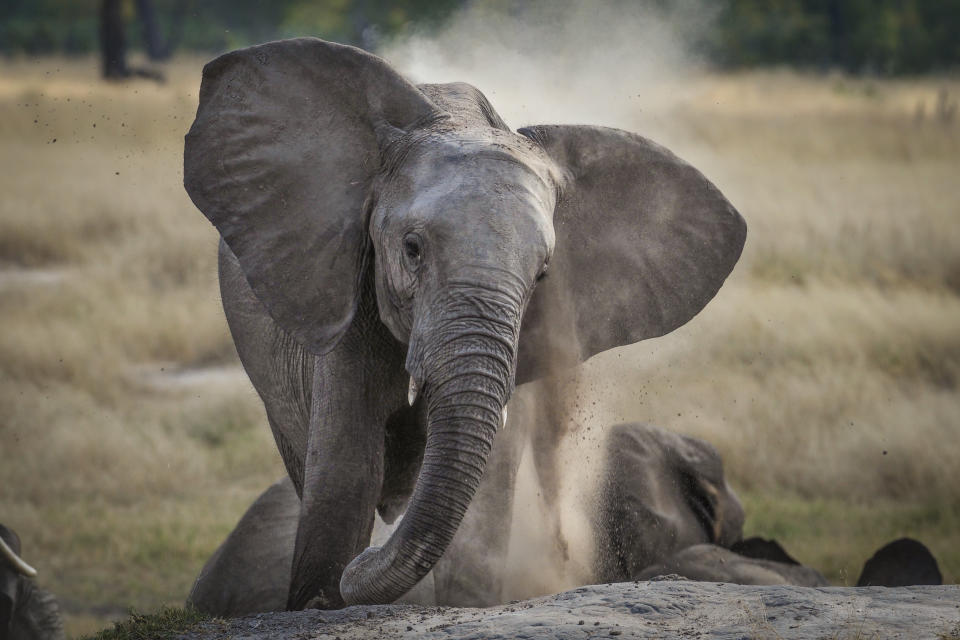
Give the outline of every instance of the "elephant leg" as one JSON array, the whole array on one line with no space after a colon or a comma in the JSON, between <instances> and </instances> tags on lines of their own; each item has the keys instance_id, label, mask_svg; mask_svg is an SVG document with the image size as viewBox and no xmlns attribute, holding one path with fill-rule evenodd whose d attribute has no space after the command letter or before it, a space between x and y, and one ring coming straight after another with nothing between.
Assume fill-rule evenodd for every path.
<instances>
[{"instance_id":1,"label":"elephant leg","mask_svg":"<svg viewBox=\"0 0 960 640\"><path fill-rule=\"evenodd\" d=\"M516 478L528 432L525 413L516 396L509 406L510 421L496 439L479 487L459 529L448 548L433 570L437 605L481 607L502 603L501 595L511 531Z\"/></svg>"},{"instance_id":2,"label":"elephant leg","mask_svg":"<svg viewBox=\"0 0 960 640\"><path fill-rule=\"evenodd\" d=\"M557 550L564 561L569 559L568 543L561 529L559 517L560 467L558 456L559 443L567 432L567 411L562 392L563 382L557 378L546 378L534 387L534 409L530 427L532 452L532 458L549 521L544 526L552 530L551 537Z\"/></svg>"},{"instance_id":3,"label":"elephant leg","mask_svg":"<svg viewBox=\"0 0 960 640\"><path fill-rule=\"evenodd\" d=\"M187 604L208 614L220 617L234 617L261 612L283 610L287 602L295 539L300 510L300 500L289 477L285 477L262 493L242 517L235 528L204 566L187 599Z\"/></svg>"},{"instance_id":4,"label":"elephant leg","mask_svg":"<svg viewBox=\"0 0 960 640\"><path fill-rule=\"evenodd\" d=\"M407 379L402 374L405 351L376 319L375 299L368 297L357 311L358 318L335 348L328 354L317 358L313 378L312 403L305 463L300 518L296 537L288 609L344 607L339 586L344 567L369 544L377 505L382 492L384 476L385 428L388 416L406 404Z\"/></svg>"}]
</instances>

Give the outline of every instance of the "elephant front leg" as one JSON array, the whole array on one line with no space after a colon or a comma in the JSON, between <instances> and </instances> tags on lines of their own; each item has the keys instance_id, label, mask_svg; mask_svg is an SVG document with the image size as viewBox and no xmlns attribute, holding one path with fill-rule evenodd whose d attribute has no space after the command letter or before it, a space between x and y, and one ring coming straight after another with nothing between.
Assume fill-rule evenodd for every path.
<instances>
[{"instance_id":1,"label":"elephant front leg","mask_svg":"<svg viewBox=\"0 0 960 640\"><path fill-rule=\"evenodd\" d=\"M403 392L402 381L388 379L385 372L395 367L370 367L358 361L354 354L339 353L340 347L331 354L318 359L315 369L312 407L304 469L302 501L294 554L288 606L292 610L311 608L333 609L345 606L339 591L340 578L346 565L369 544L377 502L380 496L384 472L384 427L387 414L394 403L402 402Z\"/></svg>"}]
</instances>

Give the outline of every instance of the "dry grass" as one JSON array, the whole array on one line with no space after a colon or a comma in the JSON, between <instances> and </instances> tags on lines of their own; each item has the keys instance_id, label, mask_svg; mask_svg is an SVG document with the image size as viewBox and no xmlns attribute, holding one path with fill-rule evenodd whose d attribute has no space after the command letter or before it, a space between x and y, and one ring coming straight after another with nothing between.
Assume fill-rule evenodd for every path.
<instances>
[{"instance_id":1,"label":"dry grass","mask_svg":"<svg viewBox=\"0 0 960 640\"><path fill-rule=\"evenodd\" d=\"M800 559L823 569L834 581L852 583L864 559L879 545L899 535L914 535L931 545L950 581L959 579L960 469L960 194L955 185L960 161L960 123L937 120L932 106L941 87L960 95L956 80L864 81L783 73L700 77L669 103L636 114L630 126L657 138L699 166L725 191L747 218L751 231L743 260L716 300L695 321L667 338L601 355L582 371L580 424L641 419L707 438L723 452L731 481L746 499L749 532L779 536ZM181 602L202 562L257 493L282 472L255 395L246 384L233 381L157 388L135 372L235 362L216 292L215 232L194 209L181 188L182 137L194 110L200 61L183 59L170 68L168 84L105 85L96 79L94 62L4 62L0 83L0 373L0 519L21 532L26 556L65 603L71 633L89 631L129 605L144 610Z\"/></svg>"}]
</instances>

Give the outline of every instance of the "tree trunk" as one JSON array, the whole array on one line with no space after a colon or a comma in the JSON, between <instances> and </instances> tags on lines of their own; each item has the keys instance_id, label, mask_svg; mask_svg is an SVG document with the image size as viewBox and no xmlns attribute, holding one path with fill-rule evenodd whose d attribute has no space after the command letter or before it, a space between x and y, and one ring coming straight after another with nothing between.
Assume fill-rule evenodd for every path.
<instances>
[{"instance_id":1,"label":"tree trunk","mask_svg":"<svg viewBox=\"0 0 960 640\"><path fill-rule=\"evenodd\" d=\"M100 36L103 76L109 79L124 78L130 75L126 62L126 45L120 0L102 0L100 15Z\"/></svg>"},{"instance_id":2,"label":"tree trunk","mask_svg":"<svg viewBox=\"0 0 960 640\"><path fill-rule=\"evenodd\" d=\"M147 55L151 61L163 61L169 59L171 53L169 42L164 43L153 0L136 0L135 6L141 24Z\"/></svg>"}]
</instances>

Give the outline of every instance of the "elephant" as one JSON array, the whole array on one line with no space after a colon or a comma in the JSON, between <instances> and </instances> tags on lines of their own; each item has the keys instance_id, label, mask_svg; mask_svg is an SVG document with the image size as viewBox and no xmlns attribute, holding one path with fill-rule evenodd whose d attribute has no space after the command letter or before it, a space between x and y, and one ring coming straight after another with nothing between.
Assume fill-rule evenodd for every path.
<instances>
[{"instance_id":1,"label":"elephant","mask_svg":"<svg viewBox=\"0 0 960 640\"><path fill-rule=\"evenodd\" d=\"M724 479L720 454L706 442L641 423L627 423L606 430L602 479L587 501L596 505L590 520L594 544L592 570L580 584L645 580L673 574L690 580L758 585L829 586L827 579L816 569L803 566L787 553L778 542L757 537L741 539L745 511ZM282 609L286 605L296 536L300 501L289 477L283 478L261 494L199 573L186 604L214 616L233 617ZM448 557L467 548L467 544L452 544L444 559L398 602L428 606L473 606L476 593L460 588L463 583L495 584L504 577L484 575L490 567L478 566L475 558L487 556L489 549L471 549L466 558ZM925 546L914 540L902 539L885 546L866 563L857 586L903 586L915 584L940 584L942 579L933 556ZM483 490L502 491L502 476L485 476ZM476 532L466 525L454 537L463 540L476 540ZM379 519L373 537L381 540L389 534L389 528ZM502 594L490 600L495 604L506 601ZM493 451L490 464L496 464L499 451ZM530 513L520 516L535 520L540 514Z\"/></svg>"},{"instance_id":2,"label":"elephant","mask_svg":"<svg viewBox=\"0 0 960 640\"><path fill-rule=\"evenodd\" d=\"M620 424L606 430L606 451L603 478L587 501L600 506L590 520L594 530L594 567L583 583L633 580L637 562L641 569L685 547L702 542L730 543L740 539L744 516L739 501L724 480L719 454L708 443L641 423ZM294 551L300 501L290 479L284 477L261 494L200 572L186 603L214 616L231 617L280 609L285 606ZM502 582L503 576L488 576L490 567L476 561L489 555L490 549L466 549L478 537L472 525L483 520L469 517L443 560L400 601L424 605L469 606L476 604L476 589L464 588L463 584L488 586ZM484 476L482 491L504 492L503 475ZM493 451L489 464L498 464L503 448ZM500 603L505 599L495 592L487 603ZM520 517L539 518L539 514L531 513ZM452 557L458 552L467 557Z\"/></svg>"},{"instance_id":3,"label":"elephant","mask_svg":"<svg viewBox=\"0 0 960 640\"><path fill-rule=\"evenodd\" d=\"M47 591L38 587L33 579L36 575L36 570L20 558L21 544L19 536L12 530L0 523L0 637L10 640L65 640L59 607L56 598Z\"/></svg>"},{"instance_id":4,"label":"elephant","mask_svg":"<svg viewBox=\"0 0 960 640\"><path fill-rule=\"evenodd\" d=\"M641 423L627 423L613 426L606 441L607 459L603 489L597 515L598 579L602 582L617 582L635 579L638 572L682 549L706 542L727 548L741 539L745 515L739 499L725 481L721 457L717 451L705 441Z\"/></svg>"},{"instance_id":5,"label":"elephant","mask_svg":"<svg viewBox=\"0 0 960 640\"><path fill-rule=\"evenodd\" d=\"M674 574L692 580L760 585L784 584L813 587L829 586L829 582L818 570L803 566L787 554L777 542L754 537L740 542L728 549L712 544L701 544L686 548L648 567L633 577L638 580L646 580L659 576ZM934 556L922 542L908 538L901 538L885 545L866 561L855 586L860 587L874 586L893 587L942 584L942 576Z\"/></svg>"},{"instance_id":6,"label":"elephant","mask_svg":"<svg viewBox=\"0 0 960 640\"><path fill-rule=\"evenodd\" d=\"M884 546L866 561L856 586L883 586L892 587L916 585L942 585L943 578L936 560L930 551L922 542L909 538L900 538Z\"/></svg>"},{"instance_id":7,"label":"elephant","mask_svg":"<svg viewBox=\"0 0 960 640\"><path fill-rule=\"evenodd\" d=\"M286 607L301 502L290 479L287 475L265 490L247 510L227 538L207 561L195 581L186 602L188 606L217 617L237 617L249 614L282 610ZM432 605L436 603L433 593L432 575L428 574L422 581L397 601ZM374 538L381 537L387 528L379 518L375 527Z\"/></svg>"},{"instance_id":8,"label":"elephant","mask_svg":"<svg viewBox=\"0 0 960 640\"><path fill-rule=\"evenodd\" d=\"M595 126L543 125L510 130L481 91L465 83L413 85L381 59L362 50L309 37L263 44L224 54L204 67L196 116L184 142L184 184L189 197L219 232L219 280L225 316L241 362L264 404L271 430L300 504L286 607L293 609L393 602L418 583L436 564L452 541L480 483L515 385L557 374L602 351L665 334L689 321L716 294L742 253L747 224L724 196L701 173L654 142L633 133ZM388 522L405 515L382 547L368 547L376 511Z\"/></svg>"},{"instance_id":9,"label":"elephant","mask_svg":"<svg viewBox=\"0 0 960 640\"><path fill-rule=\"evenodd\" d=\"M636 580L646 580L665 575L677 575L690 580L755 585L790 585L812 587L829 586L829 582L818 570L795 563L753 558L714 544L703 543L687 547L649 566L632 577Z\"/></svg>"}]
</instances>

